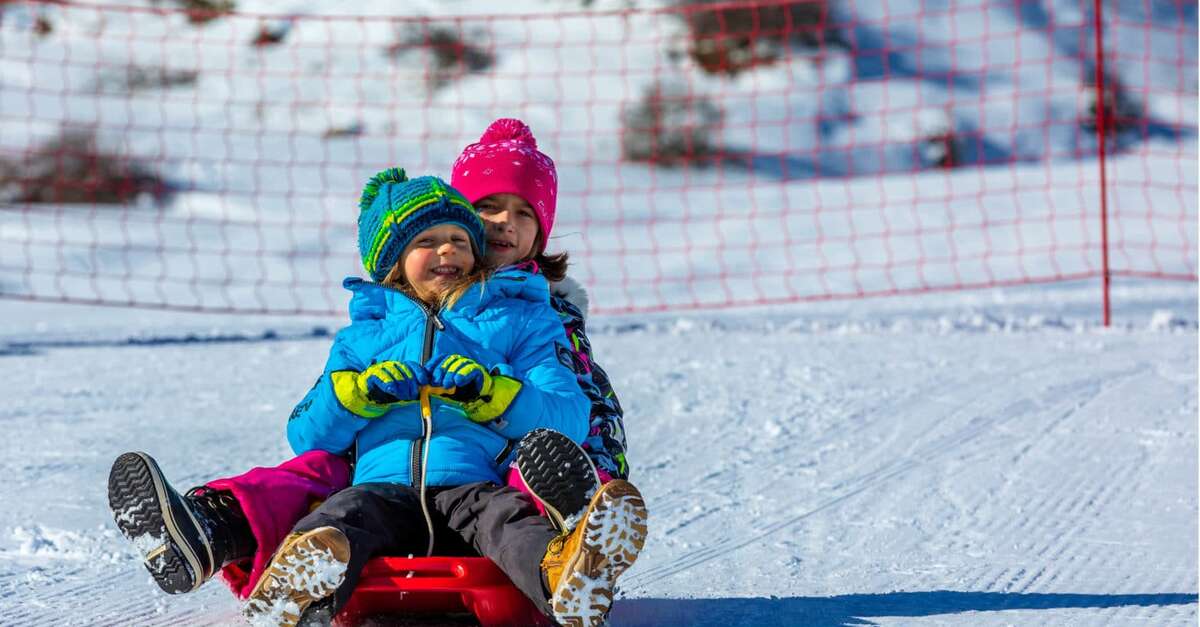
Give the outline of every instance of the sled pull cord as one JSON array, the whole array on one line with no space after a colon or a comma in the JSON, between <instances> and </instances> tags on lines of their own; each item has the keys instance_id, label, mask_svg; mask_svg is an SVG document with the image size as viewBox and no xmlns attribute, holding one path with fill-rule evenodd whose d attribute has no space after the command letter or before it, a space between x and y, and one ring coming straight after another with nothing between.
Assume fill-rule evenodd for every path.
<instances>
[{"instance_id":1,"label":"sled pull cord","mask_svg":"<svg viewBox=\"0 0 1200 627\"><path fill-rule=\"evenodd\" d=\"M432 520L426 500L426 473L429 443L432 433L432 413L430 397L431 390L430 386L421 386L419 393L419 397L423 427L423 435L425 442L421 452L420 500L423 514L427 525L428 539L426 557L432 557L434 546L434 530Z\"/></svg>"}]
</instances>

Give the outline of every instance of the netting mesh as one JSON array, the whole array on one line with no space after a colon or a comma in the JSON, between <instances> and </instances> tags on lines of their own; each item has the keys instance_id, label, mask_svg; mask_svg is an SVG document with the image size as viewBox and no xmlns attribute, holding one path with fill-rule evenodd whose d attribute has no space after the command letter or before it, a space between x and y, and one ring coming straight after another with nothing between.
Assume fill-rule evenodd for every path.
<instances>
[{"instance_id":1,"label":"netting mesh","mask_svg":"<svg viewBox=\"0 0 1200 627\"><path fill-rule=\"evenodd\" d=\"M0 6L0 297L219 311L324 313L344 310L341 277L359 272L354 231L358 193L369 176L388 166L446 177L456 154L498 116L524 119L559 169L560 199L550 250L566 250L600 313L677 310L924 292L1097 277L1105 273L1101 219L1106 217L1111 275L1196 280L1197 186L1197 24L1195 3L937 2L691 2L652 8L591 8L509 14L402 17L187 11L167 4L12 3Z\"/></svg>"}]
</instances>

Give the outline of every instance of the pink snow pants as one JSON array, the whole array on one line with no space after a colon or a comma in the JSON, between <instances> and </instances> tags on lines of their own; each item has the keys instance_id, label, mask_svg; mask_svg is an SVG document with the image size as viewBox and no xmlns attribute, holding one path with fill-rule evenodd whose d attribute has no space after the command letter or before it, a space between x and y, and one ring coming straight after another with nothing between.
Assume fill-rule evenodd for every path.
<instances>
[{"instance_id":1,"label":"pink snow pants","mask_svg":"<svg viewBox=\"0 0 1200 627\"><path fill-rule=\"evenodd\" d=\"M310 451L272 467L257 467L239 476L216 480L206 484L210 489L230 491L241 505L257 544L249 572L244 570L244 562L224 566L221 575L239 599L245 599L253 589L277 547L299 520L335 492L348 486L350 482L350 466L345 458L322 451Z\"/></svg>"},{"instance_id":2,"label":"pink snow pants","mask_svg":"<svg viewBox=\"0 0 1200 627\"><path fill-rule=\"evenodd\" d=\"M247 598L269 562L275 550L297 522L334 493L348 486L351 479L349 465L345 458L322 451L310 451L272 467L257 467L241 475L209 482L207 488L230 491L243 509L256 542L256 550L247 573L243 563L229 564L222 569L221 576L239 599ZM530 492L514 468L509 471L507 479L508 485L526 493ZM612 478L600 470L601 481L605 483ZM535 498L534 503L544 516L544 507Z\"/></svg>"}]
</instances>

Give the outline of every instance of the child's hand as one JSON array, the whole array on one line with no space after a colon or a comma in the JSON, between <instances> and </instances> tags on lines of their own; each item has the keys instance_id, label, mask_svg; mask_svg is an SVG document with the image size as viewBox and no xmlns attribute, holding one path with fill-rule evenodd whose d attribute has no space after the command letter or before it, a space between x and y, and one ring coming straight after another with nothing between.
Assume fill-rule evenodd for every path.
<instances>
[{"instance_id":1,"label":"child's hand","mask_svg":"<svg viewBox=\"0 0 1200 627\"><path fill-rule=\"evenodd\" d=\"M421 386L429 384L429 372L420 364L415 362L383 361L372 365L359 374L357 383L360 391L369 401L379 404L389 404L407 402L412 402L418 399Z\"/></svg>"},{"instance_id":2,"label":"child's hand","mask_svg":"<svg viewBox=\"0 0 1200 627\"><path fill-rule=\"evenodd\" d=\"M430 378L429 385L437 390L434 394L445 399L462 403L467 416L470 420L481 423L492 421L503 415L520 390L522 384L513 378L497 374L490 374L484 366L470 358L455 354L435 357L426 364Z\"/></svg>"},{"instance_id":3,"label":"child's hand","mask_svg":"<svg viewBox=\"0 0 1200 627\"><path fill-rule=\"evenodd\" d=\"M461 355L453 354L448 356L444 355L433 358L426 365L430 376L429 385L447 391L439 396L463 403L467 403L477 400L484 395L489 395L492 387L492 377L482 365L475 361Z\"/></svg>"}]
</instances>

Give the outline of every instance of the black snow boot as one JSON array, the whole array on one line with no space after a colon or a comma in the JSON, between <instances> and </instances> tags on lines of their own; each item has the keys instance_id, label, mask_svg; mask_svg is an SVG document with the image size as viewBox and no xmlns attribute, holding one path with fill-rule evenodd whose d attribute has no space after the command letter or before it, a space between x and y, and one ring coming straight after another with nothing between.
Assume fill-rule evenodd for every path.
<instances>
[{"instance_id":1,"label":"black snow boot","mask_svg":"<svg viewBox=\"0 0 1200 627\"><path fill-rule=\"evenodd\" d=\"M185 499L203 528L212 547L214 561L218 569L228 564L250 559L258 546L240 504L231 492L223 490L216 490L201 486L190 489Z\"/></svg>"},{"instance_id":2,"label":"black snow boot","mask_svg":"<svg viewBox=\"0 0 1200 627\"><path fill-rule=\"evenodd\" d=\"M228 492L197 488L185 496L179 495L167 482L155 461L144 452L124 453L116 459L110 472L108 488L109 503L118 527L143 555L144 564L160 587L167 593L178 594L195 590L225 564L249 557L253 554L255 543L247 521L236 500Z\"/></svg>"},{"instance_id":3,"label":"black snow boot","mask_svg":"<svg viewBox=\"0 0 1200 627\"><path fill-rule=\"evenodd\" d=\"M516 461L518 473L534 497L544 505L548 515L561 532L570 532L579 521L595 493L600 487L599 477L593 462L579 445L563 434L549 429L540 428L532 431L520 441Z\"/></svg>"}]
</instances>

